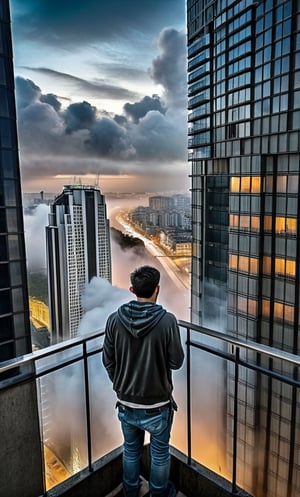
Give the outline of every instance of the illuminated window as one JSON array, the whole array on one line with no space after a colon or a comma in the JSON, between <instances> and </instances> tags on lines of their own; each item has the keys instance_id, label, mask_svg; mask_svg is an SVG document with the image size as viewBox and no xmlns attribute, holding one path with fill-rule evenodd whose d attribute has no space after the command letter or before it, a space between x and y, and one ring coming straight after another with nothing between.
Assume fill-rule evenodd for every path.
<instances>
[{"instance_id":1,"label":"illuminated window","mask_svg":"<svg viewBox=\"0 0 300 497\"><path fill-rule=\"evenodd\" d=\"M285 274L285 260L283 259L276 258L275 261L275 272L281 274Z\"/></svg>"},{"instance_id":2,"label":"illuminated window","mask_svg":"<svg viewBox=\"0 0 300 497\"><path fill-rule=\"evenodd\" d=\"M252 216L251 219L251 229L255 230L259 230L260 224L260 218L257 216Z\"/></svg>"},{"instance_id":3,"label":"illuminated window","mask_svg":"<svg viewBox=\"0 0 300 497\"><path fill-rule=\"evenodd\" d=\"M295 277L296 271L296 262L291 260L286 260L286 275L289 276Z\"/></svg>"},{"instance_id":4,"label":"illuminated window","mask_svg":"<svg viewBox=\"0 0 300 497\"><path fill-rule=\"evenodd\" d=\"M294 308L293 306L285 305L284 308L284 316L285 320L289 322L293 322L294 320Z\"/></svg>"},{"instance_id":5,"label":"illuminated window","mask_svg":"<svg viewBox=\"0 0 300 497\"><path fill-rule=\"evenodd\" d=\"M293 218L287 218L286 221L286 230L288 233L295 234L297 233L297 219Z\"/></svg>"},{"instance_id":6,"label":"illuminated window","mask_svg":"<svg viewBox=\"0 0 300 497\"><path fill-rule=\"evenodd\" d=\"M262 303L262 315L265 317L269 317L270 315L270 301L266 300L263 300Z\"/></svg>"},{"instance_id":7,"label":"illuminated window","mask_svg":"<svg viewBox=\"0 0 300 497\"><path fill-rule=\"evenodd\" d=\"M251 191L254 193L259 193L261 188L261 178L258 176L254 177L252 177L252 186Z\"/></svg>"},{"instance_id":8,"label":"illuminated window","mask_svg":"<svg viewBox=\"0 0 300 497\"><path fill-rule=\"evenodd\" d=\"M237 262L238 258L237 255L231 254L229 256L229 267L232 269L237 269Z\"/></svg>"},{"instance_id":9,"label":"illuminated window","mask_svg":"<svg viewBox=\"0 0 300 497\"><path fill-rule=\"evenodd\" d=\"M264 256L263 259L263 272L266 274L270 274L271 272L271 257Z\"/></svg>"},{"instance_id":10,"label":"illuminated window","mask_svg":"<svg viewBox=\"0 0 300 497\"><path fill-rule=\"evenodd\" d=\"M238 227L239 225L239 216L237 215L232 215L231 213L230 218L230 226L233 227Z\"/></svg>"},{"instance_id":11,"label":"illuminated window","mask_svg":"<svg viewBox=\"0 0 300 497\"><path fill-rule=\"evenodd\" d=\"M250 192L250 177L242 177L241 180L241 191L244 192Z\"/></svg>"},{"instance_id":12,"label":"illuminated window","mask_svg":"<svg viewBox=\"0 0 300 497\"><path fill-rule=\"evenodd\" d=\"M285 228L286 220L284 217L276 217L276 233L285 232Z\"/></svg>"},{"instance_id":13,"label":"illuminated window","mask_svg":"<svg viewBox=\"0 0 300 497\"><path fill-rule=\"evenodd\" d=\"M238 177L231 177L231 192L239 192L240 190L240 178Z\"/></svg>"},{"instance_id":14,"label":"illuminated window","mask_svg":"<svg viewBox=\"0 0 300 497\"><path fill-rule=\"evenodd\" d=\"M255 274L259 273L258 272L258 259L252 258L250 258L250 273Z\"/></svg>"},{"instance_id":15,"label":"illuminated window","mask_svg":"<svg viewBox=\"0 0 300 497\"><path fill-rule=\"evenodd\" d=\"M248 300L248 314L250 314L252 316L257 316L257 301L249 299Z\"/></svg>"},{"instance_id":16,"label":"illuminated window","mask_svg":"<svg viewBox=\"0 0 300 497\"><path fill-rule=\"evenodd\" d=\"M287 232L291 234L296 234L297 232L297 219L293 218L277 217L275 223L276 233L282 233Z\"/></svg>"},{"instance_id":17,"label":"illuminated window","mask_svg":"<svg viewBox=\"0 0 300 497\"><path fill-rule=\"evenodd\" d=\"M272 217L270 216L265 216L264 219L264 227L265 231L271 231L272 227Z\"/></svg>"},{"instance_id":18,"label":"illuminated window","mask_svg":"<svg viewBox=\"0 0 300 497\"><path fill-rule=\"evenodd\" d=\"M250 216L240 216L240 228L245 228L249 229L250 227Z\"/></svg>"},{"instance_id":19,"label":"illuminated window","mask_svg":"<svg viewBox=\"0 0 300 497\"><path fill-rule=\"evenodd\" d=\"M249 257L239 256L238 263L238 267L239 271L248 272L249 270Z\"/></svg>"},{"instance_id":20,"label":"illuminated window","mask_svg":"<svg viewBox=\"0 0 300 497\"><path fill-rule=\"evenodd\" d=\"M277 318L282 320L283 318L283 304L276 302L274 304L274 316Z\"/></svg>"}]
</instances>

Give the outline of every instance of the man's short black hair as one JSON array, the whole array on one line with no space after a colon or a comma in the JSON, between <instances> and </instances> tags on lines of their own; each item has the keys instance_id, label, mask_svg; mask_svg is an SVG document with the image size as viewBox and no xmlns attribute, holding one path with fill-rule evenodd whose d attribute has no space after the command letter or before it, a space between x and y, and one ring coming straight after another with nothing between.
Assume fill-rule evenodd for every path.
<instances>
[{"instance_id":1,"label":"man's short black hair","mask_svg":"<svg viewBox=\"0 0 300 497\"><path fill-rule=\"evenodd\" d=\"M136 269L130 274L130 279L132 286L134 292L137 297L146 298L150 298L153 294L160 281L160 272L156 268L149 266L143 266Z\"/></svg>"}]
</instances>

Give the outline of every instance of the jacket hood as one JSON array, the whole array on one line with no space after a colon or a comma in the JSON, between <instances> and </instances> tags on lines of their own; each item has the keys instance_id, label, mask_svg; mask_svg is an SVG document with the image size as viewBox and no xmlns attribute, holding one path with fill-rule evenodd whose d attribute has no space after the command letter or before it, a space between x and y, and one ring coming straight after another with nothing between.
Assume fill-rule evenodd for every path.
<instances>
[{"instance_id":1,"label":"jacket hood","mask_svg":"<svg viewBox=\"0 0 300 497\"><path fill-rule=\"evenodd\" d=\"M130 302L122 305L117 311L119 319L125 328L136 338L141 337L147 334L155 327L165 314L166 310L160 305L149 302L130 301Z\"/></svg>"}]
</instances>

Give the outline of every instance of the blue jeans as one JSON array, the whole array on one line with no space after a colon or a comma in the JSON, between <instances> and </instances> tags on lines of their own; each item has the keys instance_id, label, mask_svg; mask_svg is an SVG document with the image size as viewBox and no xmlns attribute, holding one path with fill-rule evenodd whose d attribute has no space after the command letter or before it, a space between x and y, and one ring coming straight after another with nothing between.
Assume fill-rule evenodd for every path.
<instances>
[{"instance_id":1,"label":"blue jeans","mask_svg":"<svg viewBox=\"0 0 300 497\"><path fill-rule=\"evenodd\" d=\"M147 413L147 410L143 409L129 408L120 404L118 415L121 425L124 438L123 453L123 486L126 497L137 497L140 484L140 466L141 450L144 443L145 430L150 433L150 455L151 461L149 483L150 494L156 497L167 497L173 495L173 492L169 492L170 484L168 481L170 461L169 446L170 433L173 420L173 409L169 406L157 412Z\"/></svg>"}]
</instances>

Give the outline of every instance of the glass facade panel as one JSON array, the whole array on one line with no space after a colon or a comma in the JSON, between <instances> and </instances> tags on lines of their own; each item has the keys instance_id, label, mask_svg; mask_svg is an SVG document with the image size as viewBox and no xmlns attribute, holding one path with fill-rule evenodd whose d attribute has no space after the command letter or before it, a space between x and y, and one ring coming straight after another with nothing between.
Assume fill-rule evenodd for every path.
<instances>
[{"instance_id":1,"label":"glass facade panel","mask_svg":"<svg viewBox=\"0 0 300 497\"><path fill-rule=\"evenodd\" d=\"M9 4L8 0L2 0L0 4L0 270L1 288L6 288L0 292L0 342L10 339L11 343L0 344L0 362L14 357L18 354L24 354L31 351L26 272L24 242L23 216L21 203L19 166L14 93L14 82L10 25ZM23 312L23 324L22 333L26 338L22 342L16 343L17 330L14 325L14 314L16 310ZM12 260L18 261L17 266L9 265ZM19 285L19 288L12 289L12 285Z\"/></svg>"},{"instance_id":2,"label":"glass facade panel","mask_svg":"<svg viewBox=\"0 0 300 497\"><path fill-rule=\"evenodd\" d=\"M299 326L300 270L298 262L300 255L299 234L300 94L300 2L263 0L259 2L214 1L214 16L207 25L204 15L196 31L188 31L188 45L201 47L211 85L210 105L205 101L210 123L207 147L210 156L192 154L194 166L201 160L201 186L199 190L199 168L192 176L192 191L195 216L193 220L195 233L194 244L202 247L201 256L192 265L192 320L208 326L214 321L206 321L206 306L210 305L209 284L214 285L221 299L224 319L219 328L232 334L274 346L295 354L300 354ZM244 488L253 494L268 497L296 497L300 492L300 472L295 466L289 468L289 463L295 459L300 442L300 429L295 439L290 439L286 426L279 416L278 396L267 397L261 383L245 379L244 387L252 401L250 406L240 400L239 409L247 419L252 446L246 451L247 439L241 437L238 443L242 455L238 471ZM265 451L268 445L272 450L265 459L263 468L257 469L254 463L261 455L255 445L262 427L266 428L266 417L271 428L266 430ZM218 204L216 183L209 197L212 180L218 174L225 184L222 210ZM227 238L223 238L222 251L209 246L215 231L225 233L227 228ZM228 167L226 174L213 168L212 163L226 159ZM199 78L193 81L188 89L197 97ZM277 461L275 448L283 451L287 461ZM225 279L221 261L228 259L228 267ZM201 12L205 11L206 2L195 1ZM284 429L275 431L277 417ZM231 385L228 381L227 400L231 395ZM285 396L293 402L291 394L285 391ZM201 215L195 207L201 203ZM293 487L289 475L298 475L293 478ZM281 432L287 440L282 441ZM190 146L196 146L192 140Z\"/></svg>"}]
</instances>

